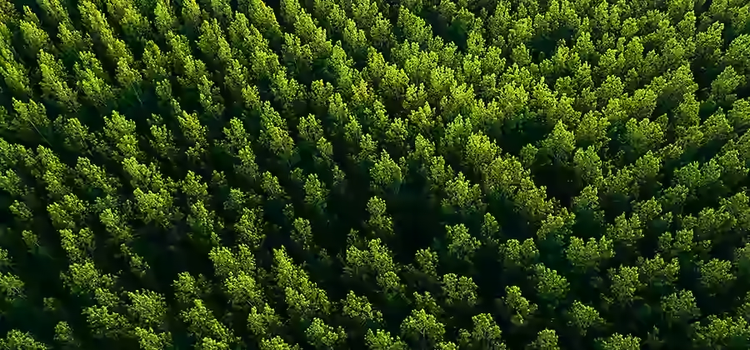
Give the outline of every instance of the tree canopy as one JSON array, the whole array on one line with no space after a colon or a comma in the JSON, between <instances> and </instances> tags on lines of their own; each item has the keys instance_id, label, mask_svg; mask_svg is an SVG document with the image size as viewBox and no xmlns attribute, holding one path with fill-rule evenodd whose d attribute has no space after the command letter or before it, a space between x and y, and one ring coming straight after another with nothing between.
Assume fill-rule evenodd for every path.
<instances>
[{"instance_id":1,"label":"tree canopy","mask_svg":"<svg viewBox=\"0 0 750 350\"><path fill-rule=\"evenodd\" d=\"M743 350L750 347L750 2L741 0L688 1L558 0L273 0L41 0L0 2L0 349L144 349L314 349Z\"/></svg>"}]
</instances>

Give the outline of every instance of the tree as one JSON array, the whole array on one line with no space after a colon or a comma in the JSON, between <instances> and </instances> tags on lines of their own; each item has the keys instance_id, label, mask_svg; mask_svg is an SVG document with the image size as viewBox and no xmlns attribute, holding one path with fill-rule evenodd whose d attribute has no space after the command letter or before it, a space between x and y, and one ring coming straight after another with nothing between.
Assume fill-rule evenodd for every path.
<instances>
[{"instance_id":1,"label":"tree","mask_svg":"<svg viewBox=\"0 0 750 350\"><path fill-rule=\"evenodd\" d=\"M570 243L566 250L566 256L568 260L577 270L585 272L590 271L598 271L601 264L614 256L613 242L605 236L601 237L598 243L594 238L590 238L584 245L584 240L574 236L570 238Z\"/></svg>"},{"instance_id":2,"label":"tree","mask_svg":"<svg viewBox=\"0 0 750 350\"><path fill-rule=\"evenodd\" d=\"M332 306L325 291L317 286L317 283L310 281L309 276L303 269L295 265L286 252L286 248L282 248L273 250L274 256L274 269L275 279L278 285L277 288L283 291L288 306L293 315L300 319L307 320L312 320L312 316L316 314L326 315L330 313Z\"/></svg>"},{"instance_id":3,"label":"tree","mask_svg":"<svg viewBox=\"0 0 750 350\"><path fill-rule=\"evenodd\" d=\"M40 22L35 13L33 13L29 7L24 6L24 10L26 19L21 21L19 27L23 39L26 46L25 48L31 57L34 57L41 50L50 50L51 46L49 35L39 26Z\"/></svg>"},{"instance_id":4,"label":"tree","mask_svg":"<svg viewBox=\"0 0 750 350\"><path fill-rule=\"evenodd\" d=\"M714 258L707 262L699 262L700 280L701 285L712 293L720 292L729 288L736 279L736 277L733 273L730 261Z\"/></svg>"},{"instance_id":5,"label":"tree","mask_svg":"<svg viewBox=\"0 0 750 350\"><path fill-rule=\"evenodd\" d=\"M688 290L682 290L663 297L661 301L661 307L662 311L666 317L669 324L684 324L700 316L701 312L697 305L694 297L692 291Z\"/></svg>"},{"instance_id":6,"label":"tree","mask_svg":"<svg viewBox=\"0 0 750 350\"><path fill-rule=\"evenodd\" d=\"M279 315L277 315L274 309L267 304L266 304L261 307L252 306L248 315L247 322L247 326L253 336L260 337L275 334L282 328L282 321Z\"/></svg>"},{"instance_id":7,"label":"tree","mask_svg":"<svg viewBox=\"0 0 750 350\"><path fill-rule=\"evenodd\" d=\"M402 341L397 337L390 336L390 332L378 329L374 332L369 328L365 336L365 340L367 345L370 350L407 350L407 344Z\"/></svg>"},{"instance_id":8,"label":"tree","mask_svg":"<svg viewBox=\"0 0 750 350\"><path fill-rule=\"evenodd\" d=\"M144 326L148 326L156 328L164 328L167 320L166 317L167 308L165 298L161 295L153 291L147 290L142 290L135 293L131 292L128 292L128 296L132 301L128 311L132 316L138 320L138 324Z\"/></svg>"},{"instance_id":9,"label":"tree","mask_svg":"<svg viewBox=\"0 0 750 350\"><path fill-rule=\"evenodd\" d=\"M342 311L344 315L356 321L360 326L375 325L383 322L383 316L380 310L375 309L365 296L357 296L353 291L349 291L343 303Z\"/></svg>"},{"instance_id":10,"label":"tree","mask_svg":"<svg viewBox=\"0 0 750 350\"><path fill-rule=\"evenodd\" d=\"M8 332L4 339L0 339L0 348L5 349L42 350L50 349L47 345L36 340L30 333L26 332L22 332L14 329Z\"/></svg>"},{"instance_id":11,"label":"tree","mask_svg":"<svg viewBox=\"0 0 750 350\"><path fill-rule=\"evenodd\" d=\"M540 263L533 266L534 275L533 277L536 283L537 292L539 296L552 306L555 306L567 297L570 285L566 278L562 276L555 270L547 267Z\"/></svg>"},{"instance_id":12,"label":"tree","mask_svg":"<svg viewBox=\"0 0 750 350\"><path fill-rule=\"evenodd\" d=\"M515 239L510 239L499 247L499 251L502 255L506 268L514 268L527 269L532 268L539 257L539 251L535 244L534 239L528 238L522 242Z\"/></svg>"},{"instance_id":13,"label":"tree","mask_svg":"<svg viewBox=\"0 0 750 350\"><path fill-rule=\"evenodd\" d=\"M466 305L472 308L477 302L477 297L476 292L478 288L471 277L459 276L451 273L444 275L442 279L443 291L446 297L446 302L448 306L457 305Z\"/></svg>"},{"instance_id":14,"label":"tree","mask_svg":"<svg viewBox=\"0 0 750 350\"><path fill-rule=\"evenodd\" d=\"M266 338L261 341L260 348L263 350L298 350L299 346L295 345L291 345L286 342L278 335L270 339Z\"/></svg>"},{"instance_id":15,"label":"tree","mask_svg":"<svg viewBox=\"0 0 750 350\"><path fill-rule=\"evenodd\" d=\"M319 213L323 213L327 206L327 199L329 191L319 179L317 174L308 174L303 187L305 194L305 203Z\"/></svg>"},{"instance_id":16,"label":"tree","mask_svg":"<svg viewBox=\"0 0 750 350\"><path fill-rule=\"evenodd\" d=\"M628 219L624 216L626 214L622 214L616 218L614 223L607 226L607 234L616 244L620 244L632 248L637 242L639 240L643 238L643 232L641 220L637 214Z\"/></svg>"},{"instance_id":17,"label":"tree","mask_svg":"<svg viewBox=\"0 0 750 350\"><path fill-rule=\"evenodd\" d=\"M31 92L27 73L27 69L13 58L13 53L6 43L3 43L3 46L0 50L3 58L2 65L0 65L0 74L2 74L5 83L11 91L19 97L29 95Z\"/></svg>"},{"instance_id":18,"label":"tree","mask_svg":"<svg viewBox=\"0 0 750 350\"><path fill-rule=\"evenodd\" d=\"M584 150L579 148L574 154L573 161L576 171L585 185L591 184L596 185L602 181L603 181L602 166L602 161L593 147L589 147Z\"/></svg>"},{"instance_id":19,"label":"tree","mask_svg":"<svg viewBox=\"0 0 750 350\"><path fill-rule=\"evenodd\" d=\"M649 150L658 148L664 140L664 132L658 123L652 122L648 119L643 119L638 123L635 118L631 118L626 124L626 142L631 146L634 153L639 156Z\"/></svg>"},{"instance_id":20,"label":"tree","mask_svg":"<svg viewBox=\"0 0 750 350\"><path fill-rule=\"evenodd\" d=\"M40 138L46 143L50 141L45 141L49 133L50 121L47 115L46 107L41 103L37 103L30 99L28 103L25 103L13 98L13 108L16 112L14 118L10 120L7 126L11 131L17 133L23 138L27 140L32 140Z\"/></svg>"},{"instance_id":21,"label":"tree","mask_svg":"<svg viewBox=\"0 0 750 350\"><path fill-rule=\"evenodd\" d=\"M729 111L727 116L732 125L735 129L739 129L748 127L750 125L750 121L747 117L747 111L750 110L750 100L744 99L739 99L734 102L731 109Z\"/></svg>"},{"instance_id":22,"label":"tree","mask_svg":"<svg viewBox=\"0 0 750 350\"><path fill-rule=\"evenodd\" d=\"M131 326L125 317L121 314L111 310L106 306L92 306L84 309L83 314L86 318L90 330L95 338L116 340L124 338L129 331Z\"/></svg>"},{"instance_id":23,"label":"tree","mask_svg":"<svg viewBox=\"0 0 750 350\"><path fill-rule=\"evenodd\" d=\"M558 121L551 133L541 144L541 149L545 151L551 158L558 162L567 160L568 157L572 154L575 147L575 136L572 132L568 131L562 121Z\"/></svg>"},{"instance_id":24,"label":"tree","mask_svg":"<svg viewBox=\"0 0 750 350\"><path fill-rule=\"evenodd\" d=\"M445 326L437 320L435 316L426 312L423 308L419 310L412 310L411 314L401 323L401 331L403 335L411 340L421 348L424 348L430 344L435 345L443 339L445 332Z\"/></svg>"},{"instance_id":25,"label":"tree","mask_svg":"<svg viewBox=\"0 0 750 350\"><path fill-rule=\"evenodd\" d=\"M459 225L446 226L446 235L448 243L447 249L450 255L456 259L460 260L471 261L474 254L481 246L481 242L477 238L470 235L466 226L462 224L457 224Z\"/></svg>"},{"instance_id":26,"label":"tree","mask_svg":"<svg viewBox=\"0 0 750 350\"><path fill-rule=\"evenodd\" d=\"M471 332L461 329L459 335L459 343L466 347L480 349L498 350L507 349L501 338L502 332L500 328L495 322L490 314L483 313L472 317L473 328Z\"/></svg>"},{"instance_id":27,"label":"tree","mask_svg":"<svg viewBox=\"0 0 750 350\"><path fill-rule=\"evenodd\" d=\"M654 258L646 259L640 257L638 260L639 270L643 279L648 285L657 290L669 288L676 283L679 272L679 264L677 258L673 258L668 262L663 259L658 253Z\"/></svg>"},{"instance_id":28,"label":"tree","mask_svg":"<svg viewBox=\"0 0 750 350\"><path fill-rule=\"evenodd\" d=\"M421 18L414 14L407 8L402 8L398 13L398 25L403 32L405 39L414 42L421 44L425 44L433 37L432 32L428 24Z\"/></svg>"},{"instance_id":29,"label":"tree","mask_svg":"<svg viewBox=\"0 0 750 350\"><path fill-rule=\"evenodd\" d=\"M75 336L72 329L69 324L65 321L61 321L56 324L55 329L55 334L54 338L56 342L66 349L72 349L80 347L81 343Z\"/></svg>"},{"instance_id":30,"label":"tree","mask_svg":"<svg viewBox=\"0 0 750 350\"><path fill-rule=\"evenodd\" d=\"M641 344L641 339L638 338L631 335L624 336L618 333L616 333L605 339L600 341L603 349L608 350L635 350L640 349Z\"/></svg>"},{"instance_id":31,"label":"tree","mask_svg":"<svg viewBox=\"0 0 750 350\"><path fill-rule=\"evenodd\" d=\"M568 311L568 315L569 319L568 324L578 329L579 333L583 336L585 336L590 328L596 328L602 326L605 321L600 315L598 311L592 307L584 304L576 300Z\"/></svg>"},{"instance_id":32,"label":"tree","mask_svg":"<svg viewBox=\"0 0 750 350\"><path fill-rule=\"evenodd\" d=\"M106 82L109 78L103 69L99 61L92 52L84 51L79 54L81 62L77 62L75 66L76 75L78 79L78 89L82 91L87 99L97 107L101 108L106 106L114 97L114 93L111 86Z\"/></svg>"},{"instance_id":33,"label":"tree","mask_svg":"<svg viewBox=\"0 0 750 350\"><path fill-rule=\"evenodd\" d=\"M2 291L3 298L5 302L12 305L16 304L26 298L25 285L23 281L19 277L12 273L2 273L0 276L0 291Z\"/></svg>"},{"instance_id":34,"label":"tree","mask_svg":"<svg viewBox=\"0 0 750 350\"><path fill-rule=\"evenodd\" d=\"M622 266L617 269L610 269L609 274L611 282L610 290L614 300L626 306L631 304L640 298L636 294L645 287L641 281L639 271L637 267Z\"/></svg>"},{"instance_id":35,"label":"tree","mask_svg":"<svg viewBox=\"0 0 750 350\"><path fill-rule=\"evenodd\" d=\"M481 229L481 234L483 243L487 244L491 244L494 246L498 246L499 242L499 239L502 234L500 225L496 219L493 215L489 213L485 213Z\"/></svg>"},{"instance_id":36,"label":"tree","mask_svg":"<svg viewBox=\"0 0 750 350\"><path fill-rule=\"evenodd\" d=\"M709 315L705 322L696 322L692 327L694 332L690 339L700 346L712 348L720 348L722 347L739 349L748 344L748 324L744 319L731 317L719 317L715 315Z\"/></svg>"},{"instance_id":37,"label":"tree","mask_svg":"<svg viewBox=\"0 0 750 350\"><path fill-rule=\"evenodd\" d=\"M320 349L333 349L340 346L346 340L346 335L343 328L339 327L337 329L325 324L320 318L314 318L311 325L307 329L305 333L310 344Z\"/></svg>"},{"instance_id":38,"label":"tree","mask_svg":"<svg viewBox=\"0 0 750 350\"><path fill-rule=\"evenodd\" d=\"M390 190L397 194L403 180L402 172L398 164L392 160L388 153L384 149L381 154L380 159L376 161L370 171L370 175L373 182L373 188L380 190Z\"/></svg>"},{"instance_id":39,"label":"tree","mask_svg":"<svg viewBox=\"0 0 750 350\"><path fill-rule=\"evenodd\" d=\"M737 97L733 92L743 83L744 77L738 75L733 66L727 66L711 84L711 96L719 102L733 103Z\"/></svg>"},{"instance_id":40,"label":"tree","mask_svg":"<svg viewBox=\"0 0 750 350\"><path fill-rule=\"evenodd\" d=\"M558 336L555 330L549 329L544 329L538 332L536 339L532 343L527 346L528 349L535 350L559 350L560 348L558 344Z\"/></svg>"},{"instance_id":41,"label":"tree","mask_svg":"<svg viewBox=\"0 0 750 350\"><path fill-rule=\"evenodd\" d=\"M43 96L52 100L62 108L71 111L76 111L79 105L75 92L68 86L65 78L66 74L64 71L64 67L60 61L55 59L52 55L40 49L38 56L38 66L41 73L42 79L40 83L43 92Z\"/></svg>"},{"instance_id":42,"label":"tree","mask_svg":"<svg viewBox=\"0 0 750 350\"><path fill-rule=\"evenodd\" d=\"M193 337L200 340L207 338L216 339L229 345L234 344L236 340L230 329L220 323L206 306L202 300L196 299L191 307L181 313L181 317L188 326L188 330Z\"/></svg>"},{"instance_id":43,"label":"tree","mask_svg":"<svg viewBox=\"0 0 750 350\"><path fill-rule=\"evenodd\" d=\"M531 302L521 294L521 289L517 286L507 286L505 289L506 295L504 298L504 303L511 313L511 322L517 325L524 325L529 319L533 317L538 308L537 305Z\"/></svg>"},{"instance_id":44,"label":"tree","mask_svg":"<svg viewBox=\"0 0 750 350\"><path fill-rule=\"evenodd\" d=\"M366 223L368 227L372 230L372 233L379 237L385 238L394 235L392 218L386 213L386 204L384 200L378 197L372 197L367 204L367 210L369 214L369 217Z\"/></svg>"},{"instance_id":45,"label":"tree","mask_svg":"<svg viewBox=\"0 0 750 350\"><path fill-rule=\"evenodd\" d=\"M448 213L455 213L460 215L464 218L469 218L473 215L480 214L485 210L486 206L482 199L481 187L477 184L472 185L464 176L460 171L454 179L448 181L445 185L445 198L442 199L441 204L444 211Z\"/></svg>"}]
</instances>

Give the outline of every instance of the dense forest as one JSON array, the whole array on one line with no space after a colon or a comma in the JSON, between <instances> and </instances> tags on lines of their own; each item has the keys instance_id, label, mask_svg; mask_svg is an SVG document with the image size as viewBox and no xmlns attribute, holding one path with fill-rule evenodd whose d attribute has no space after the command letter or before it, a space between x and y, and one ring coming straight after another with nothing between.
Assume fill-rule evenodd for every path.
<instances>
[{"instance_id":1,"label":"dense forest","mask_svg":"<svg viewBox=\"0 0 750 350\"><path fill-rule=\"evenodd\" d=\"M745 350L750 348L750 9L749 0L153 0L0 0L0 350L324 349L385 350L427 349L530 350Z\"/></svg>"}]
</instances>

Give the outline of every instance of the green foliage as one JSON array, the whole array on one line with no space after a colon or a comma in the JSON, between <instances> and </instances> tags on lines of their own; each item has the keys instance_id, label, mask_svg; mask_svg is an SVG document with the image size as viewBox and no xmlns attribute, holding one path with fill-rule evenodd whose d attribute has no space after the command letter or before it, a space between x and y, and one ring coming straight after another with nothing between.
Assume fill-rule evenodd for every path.
<instances>
[{"instance_id":1,"label":"green foliage","mask_svg":"<svg viewBox=\"0 0 750 350\"><path fill-rule=\"evenodd\" d=\"M743 349L750 348L750 212L747 193L750 183L750 5L742 1L397 1L129 0L37 1L31 4L0 0L0 349L392 349L526 349L530 350Z\"/></svg>"}]
</instances>

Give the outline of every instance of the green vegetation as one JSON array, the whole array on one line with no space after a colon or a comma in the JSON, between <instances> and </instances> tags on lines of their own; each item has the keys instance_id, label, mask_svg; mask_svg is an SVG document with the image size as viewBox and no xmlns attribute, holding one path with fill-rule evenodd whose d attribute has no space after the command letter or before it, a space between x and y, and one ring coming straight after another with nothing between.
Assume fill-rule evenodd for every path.
<instances>
[{"instance_id":1,"label":"green vegetation","mask_svg":"<svg viewBox=\"0 0 750 350\"><path fill-rule=\"evenodd\" d=\"M313 0L0 0L0 349L136 349L517 350L747 350L750 346L750 41L750 1L737 0Z\"/></svg>"}]
</instances>

